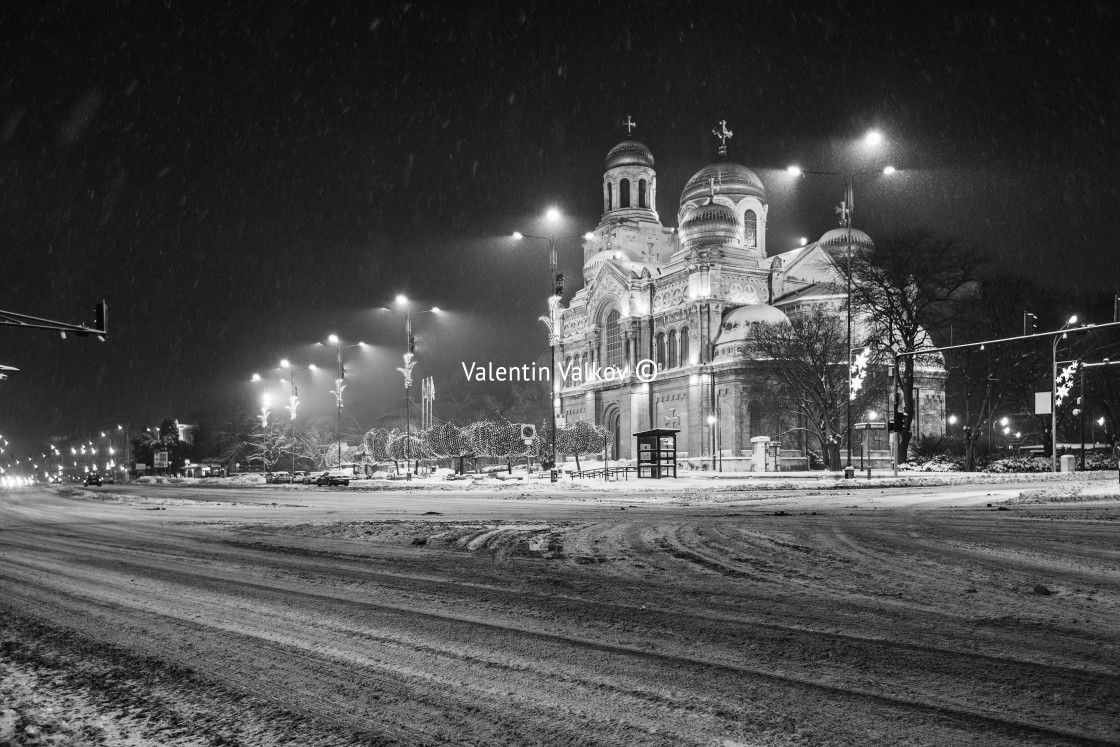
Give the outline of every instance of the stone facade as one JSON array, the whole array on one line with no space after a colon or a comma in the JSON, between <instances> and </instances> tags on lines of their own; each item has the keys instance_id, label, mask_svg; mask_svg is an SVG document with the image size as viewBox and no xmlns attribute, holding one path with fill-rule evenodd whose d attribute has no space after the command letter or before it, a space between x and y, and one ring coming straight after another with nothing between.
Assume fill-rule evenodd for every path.
<instances>
[{"instance_id":1,"label":"stone facade","mask_svg":"<svg viewBox=\"0 0 1120 747\"><path fill-rule=\"evenodd\" d=\"M685 184L677 213L678 229L662 225L656 207L656 174L653 153L638 141L625 140L610 151L603 166L603 218L583 242L583 284L561 315L557 361L561 370L560 413L568 422L583 419L605 425L616 434L615 457L633 458L634 432L659 427L679 428L678 451L697 466L709 463L714 452L727 459L750 458L752 437L767 436L791 459L816 446L802 440L795 414L780 412L748 353L744 338L751 323L780 321L814 306L843 314L843 295L836 293L836 256L849 242L847 231L831 231L811 245L768 257L766 247L767 196L760 178L745 166L724 160L701 169ZM944 371L936 365L922 372L922 433L943 433ZM645 382L640 361L653 360L658 369L654 380ZM851 239L855 245L871 241L864 233L853 230ZM717 412L718 430L707 422Z\"/></svg>"}]
</instances>

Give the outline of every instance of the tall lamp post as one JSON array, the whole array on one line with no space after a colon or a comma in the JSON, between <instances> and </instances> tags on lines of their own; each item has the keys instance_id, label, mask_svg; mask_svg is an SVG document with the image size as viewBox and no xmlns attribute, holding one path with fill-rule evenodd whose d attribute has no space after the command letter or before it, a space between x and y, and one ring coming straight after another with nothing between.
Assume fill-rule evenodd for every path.
<instances>
[{"instance_id":1,"label":"tall lamp post","mask_svg":"<svg viewBox=\"0 0 1120 747\"><path fill-rule=\"evenodd\" d=\"M1059 342L1066 335L1055 334L1052 345L1052 384L1050 388L1051 412L1052 472L1057 472L1057 433L1056 429L1057 419L1056 415L1057 403L1056 393L1058 376L1057 367L1057 349ZM1078 316L1073 314L1059 330L1059 332L1077 324Z\"/></svg>"},{"instance_id":2,"label":"tall lamp post","mask_svg":"<svg viewBox=\"0 0 1120 747\"><path fill-rule=\"evenodd\" d=\"M338 448L338 468L341 469L342 460L341 449L341 415L343 408L343 394L345 387L344 379L345 375L342 359L342 351L352 348L365 346L362 341L352 345L342 345L340 338L335 333L328 336L328 343L336 347L337 361L337 369L336 388L332 392L337 402L336 437Z\"/></svg>"},{"instance_id":3,"label":"tall lamp post","mask_svg":"<svg viewBox=\"0 0 1120 747\"><path fill-rule=\"evenodd\" d=\"M847 307L846 320L846 335L848 355L849 379L849 399L846 422L847 456L847 467L852 467L851 454L852 417L851 408L855 395L851 378L852 326L852 315L851 311L852 291L851 259L852 255L852 224L854 212L854 186L857 179L862 176L878 173L889 175L895 173L894 166L887 166L881 169L868 170L857 172L843 172L804 170L797 166L789 166L787 172L795 176L816 175L838 177L845 181L845 197L836 211L840 216L840 224L847 230L846 267L846 303ZM862 141L869 146L878 146L882 141L882 135L876 131L870 131Z\"/></svg>"},{"instance_id":4,"label":"tall lamp post","mask_svg":"<svg viewBox=\"0 0 1120 747\"><path fill-rule=\"evenodd\" d=\"M294 482L295 477L296 451L296 426L295 422L297 415L297 410L299 402L298 391L294 376L296 372L317 370L313 363L305 367L295 368L291 362L287 359L282 359L279 367L288 369L290 378L290 388L291 394L287 408L290 412L292 445L291 450L292 461L291 478Z\"/></svg>"},{"instance_id":5,"label":"tall lamp post","mask_svg":"<svg viewBox=\"0 0 1120 747\"><path fill-rule=\"evenodd\" d=\"M415 364L415 340L411 330L411 316L415 314L433 313L438 315L442 310L438 307L412 312L409 299L404 294L398 294L395 300L397 304L403 306L403 310L382 306L382 310L398 313L403 313L405 317L405 327L406 349L403 355L404 365L396 370L401 371L404 381L404 392L406 419L405 445L406 449L406 474L410 480L412 475L410 445L411 434L410 415L410 397L409 393L412 383L412 369Z\"/></svg>"},{"instance_id":6,"label":"tall lamp post","mask_svg":"<svg viewBox=\"0 0 1120 747\"><path fill-rule=\"evenodd\" d=\"M511 235L515 240L534 239L548 242L550 263L551 292L549 296L549 316L540 318L546 323L549 330L549 341L551 353L550 391L552 421L551 457L552 469L556 469L557 417L560 388L556 373L556 348L563 334L559 324L559 305L563 292L563 276L558 271L557 244L562 241L577 239L588 240L592 239L592 234L559 236L555 235L548 236L528 234L516 231ZM545 218L549 223L556 224L561 218L561 212L553 206L546 211Z\"/></svg>"}]
</instances>

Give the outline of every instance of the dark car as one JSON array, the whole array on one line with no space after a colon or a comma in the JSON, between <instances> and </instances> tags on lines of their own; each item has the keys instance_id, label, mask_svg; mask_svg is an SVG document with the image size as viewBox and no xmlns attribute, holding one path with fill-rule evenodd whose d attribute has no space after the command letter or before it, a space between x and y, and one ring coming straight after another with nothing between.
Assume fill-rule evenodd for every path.
<instances>
[{"instance_id":1,"label":"dark car","mask_svg":"<svg viewBox=\"0 0 1120 747\"><path fill-rule=\"evenodd\" d=\"M315 480L316 486L348 486L350 481L350 474L345 472L335 471L327 471L318 475Z\"/></svg>"},{"instance_id":2,"label":"dark car","mask_svg":"<svg viewBox=\"0 0 1120 747\"><path fill-rule=\"evenodd\" d=\"M100 475L94 474L90 474L85 477L83 485L88 486L101 486L103 483L103 479Z\"/></svg>"}]
</instances>

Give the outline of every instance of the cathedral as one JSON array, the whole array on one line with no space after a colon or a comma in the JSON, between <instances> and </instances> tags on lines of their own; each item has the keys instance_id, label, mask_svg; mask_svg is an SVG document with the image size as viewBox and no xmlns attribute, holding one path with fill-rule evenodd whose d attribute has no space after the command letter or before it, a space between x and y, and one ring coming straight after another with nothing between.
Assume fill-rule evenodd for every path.
<instances>
[{"instance_id":1,"label":"cathedral","mask_svg":"<svg viewBox=\"0 0 1120 747\"><path fill-rule=\"evenodd\" d=\"M788 321L789 316L817 306L843 316L846 299L837 266L848 250L848 231L836 228L809 245L771 254L767 250L767 192L759 177L747 167L725 159L727 130L722 123L715 133L722 141L719 161L698 170L681 192L675 227L663 225L657 207L657 180L654 155L644 144L628 138L606 153L602 183L602 219L583 241L583 284L566 308L555 308L560 414L566 422L585 420L606 426L612 434L614 458L634 459L634 434L652 428L678 428L677 447L681 465L707 469L717 455L723 470L759 470L755 445L768 439L768 470L809 468L820 446L806 439L794 413L782 412L775 399L758 395L766 389L746 341L752 323ZM944 369L924 373L919 383L916 435L944 433ZM863 231L851 230L853 247L870 245L871 240ZM643 359L656 362L656 376L639 376ZM870 448L886 450L885 433Z\"/></svg>"}]
</instances>

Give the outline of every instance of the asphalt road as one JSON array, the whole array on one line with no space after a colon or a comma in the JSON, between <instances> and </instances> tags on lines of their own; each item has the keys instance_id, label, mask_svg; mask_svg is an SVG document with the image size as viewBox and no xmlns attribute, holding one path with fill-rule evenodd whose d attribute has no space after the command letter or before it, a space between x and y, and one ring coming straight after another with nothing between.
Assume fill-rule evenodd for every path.
<instances>
[{"instance_id":1,"label":"asphalt road","mask_svg":"<svg viewBox=\"0 0 1120 747\"><path fill-rule=\"evenodd\" d=\"M767 744L1120 744L1120 502L1000 505L1030 485L925 489L639 494L521 495L514 491L362 492L265 487L252 489L123 487L23 490L0 494L0 693L9 703L0 720L25 739L29 723L42 744L562 744L748 745Z\"/></svg>"}]
</instances>

